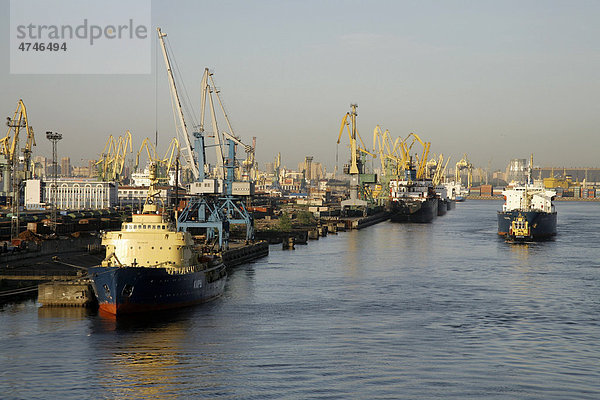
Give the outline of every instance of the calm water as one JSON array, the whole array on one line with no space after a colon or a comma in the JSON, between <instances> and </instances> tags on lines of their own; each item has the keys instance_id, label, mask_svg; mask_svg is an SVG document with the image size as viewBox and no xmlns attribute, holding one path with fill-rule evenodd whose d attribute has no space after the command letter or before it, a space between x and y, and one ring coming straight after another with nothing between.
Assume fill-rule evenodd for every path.
<instances>
[{"instance_id":1,"label":"calm water","mask_svg":"<svg viewBox=\"0 0 600 400\"><path fill-rule=\"evenodd\" d=\"M496 214L500 202L468 201L427 226L384 223L358 231L339 233L287 252L274 245L268 258L236 269L229 278L225 296L207 305L119 323L79 309L39 309L33 301L4 306L0 311L0 398L80 399L91 398L138 398L161 399L181 398L290 399L321 398L334 399L417 398L556 399L600 399L600 203L557 203L559 234L555 241L526 245L508 245L496 237Z\"/></svg>"}]
</instances>

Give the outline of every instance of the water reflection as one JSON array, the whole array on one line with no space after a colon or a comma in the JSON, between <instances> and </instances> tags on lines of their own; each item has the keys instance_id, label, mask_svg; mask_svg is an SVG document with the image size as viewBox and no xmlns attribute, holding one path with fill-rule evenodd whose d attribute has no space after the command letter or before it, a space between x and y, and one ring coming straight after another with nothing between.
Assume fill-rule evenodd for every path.
<instances>
[{"instance_id":1,"label":"water reflection","mask_svg":"<svg viewBox=\"0 0 600 400\"><path fill-rule=\"evenodd\" d=\"M530 252L530 243L506 243L506 246L508 246L513 257L521 261L528 261Z\"/></svg>"},{"instance_id":2,"label":"water reflection","mask_svg":"<svg viewBox=\"0 0 600 400\"><path fill-rule=\"evenodd\" d=\"M182 345L189 334L189 328L194 307L172 311L130 316L126 318L118 318L101 312L93 320L90 331L95 338L94 342L95 360L97 364L97 384L101 386L109 398L127 398L166 399L179 397L175 392L169 392L170 388L181 384L178 371L182 368L180 361L183 352Z\"/></svg>"},{"instance_id":3,"label":"water reflection","mask_svg":"<svg viewBox=\"0 0 600 400\"><path fill-rule=\"evenodd\" d=\"M69 321L69 320L76 321L80 321L85 319L91 316L97 315L97 310L83 307L38 307L38 317L40 320L47 319L57 319Z\"/></svg>"}]
</instances>

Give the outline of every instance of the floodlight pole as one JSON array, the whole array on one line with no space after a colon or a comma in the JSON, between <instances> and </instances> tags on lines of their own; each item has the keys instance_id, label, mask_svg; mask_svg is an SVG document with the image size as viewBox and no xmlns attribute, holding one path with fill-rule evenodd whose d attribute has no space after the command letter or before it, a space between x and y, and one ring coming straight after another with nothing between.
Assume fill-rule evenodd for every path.
<instances>
[{"instance_id":1,"label":"floodlight pole","mask_svg":"<svg viewBox=\"0 0 600 400\"><path fill-rule=\"evenodd\" d=\"M57 205L56 207L57 199L57 142L62 139L62 134L48 131L46 133L46 138L52 142L52 186L50 191L51 213L51 227L52 231L56 233L57 221Z\"/></svg>"}]
</instances>

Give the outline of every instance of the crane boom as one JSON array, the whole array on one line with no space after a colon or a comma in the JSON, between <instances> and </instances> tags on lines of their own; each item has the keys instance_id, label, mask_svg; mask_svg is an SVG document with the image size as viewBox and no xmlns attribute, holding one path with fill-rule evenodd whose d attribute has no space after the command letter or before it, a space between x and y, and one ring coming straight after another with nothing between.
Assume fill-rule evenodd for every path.
<instances>
[{"instance_id":1,"label":"crane boom","mask_svg":"<svg viewBox=\"0 0 600 400\"><path fill-rule=\"evenodd\" d=\"M212 125L215 140L216 158L216 164L217 178L219 179L225 177L224 164L224 159L220 133L214 107L213 99L211 95L212 90L209 85L202 89L208 96L210 108ZM204 115L204 110L202 112Z\"/></svg>"},{"instance_id":2,"label":"crane boom","mask_svg":"<svg viewBox=\"0 0 600 400\"><path fill-rule=\"evenodd\" d=\"M195 179L197 179L199 175L199 167L193 153L193 148L188 133L179 97L173 75L170 62L164 41L166 34L162 33L160 28L157 28L158 37L160 41L163 54L167 70L173 103L176 110L177 117L179 121L179 125L177 130L178 136L182 139L185 144L184 151L184 156L190 168Z\"/></svg>"}]
</instances>

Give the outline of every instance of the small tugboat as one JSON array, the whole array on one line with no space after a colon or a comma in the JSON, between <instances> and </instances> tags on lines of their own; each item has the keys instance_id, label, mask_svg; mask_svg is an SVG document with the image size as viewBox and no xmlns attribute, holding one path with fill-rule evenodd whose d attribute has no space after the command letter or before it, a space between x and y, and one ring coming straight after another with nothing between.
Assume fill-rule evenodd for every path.
<instances>
[{"instance_id":1,"label":"small tugboat","mask_svg":"<svg viewBox=\"0 0 600 400\"><path fill-rule=\"evenodd\" d=\"M189 232L177 232L174 224L170 223L160 214L154 199L159 192L155 189L156 175L156 166L150 169L151 183L142 214L133 214L131 222L123 222L121 231L105 232L102 237L102 245L106 247L106 257L100 266L93 267L88 270L98 301L100 310L115 315L161 310L191 305L208 301L219 296L223 293L227 275L225 266L220 257L202 253L195 245Z\"/></svg>"},{"instance_id":2,"label":"small tugboat","mask_svg":"<svg viewBox=\"0 0 600 400\"><path fill-rule=\"evenodd\" d=\"M416 180L416 171L411 163L405 171L405 177L401 180L398 179L390 181L390 220L393 222L406 222L429 223L438 215L438 198L430 180Z\"/></svg>"},{"instance_id":3,"label":"small tugboat","mask_svg":"<svg viewBox=\"0 0 600 400\"><path fill-rule=\"evenodd\" d=\"M531 156L527 177L527 182L523 185L518 185L502 192L505 200L502 211L498 211L498 234L510 241L523 241L548 239L556 235L557 215L553 202L556 192L545 189L542 185L533 183L531 177L531 169L533 160Z\"/></svg>"}]
</instances>

